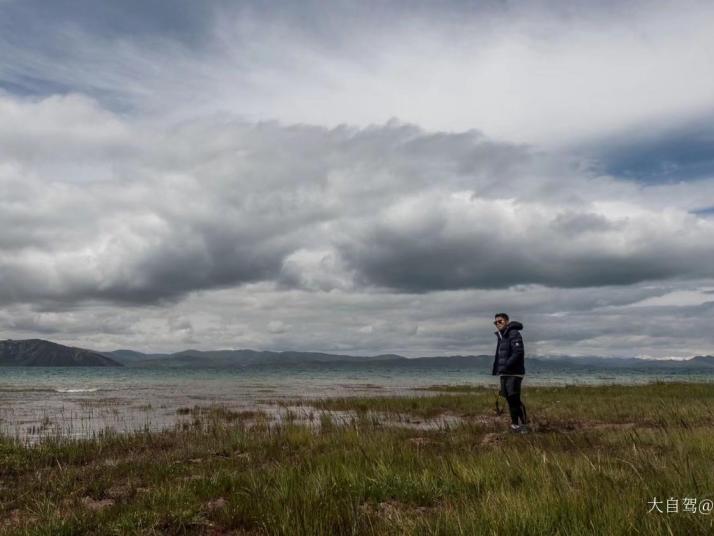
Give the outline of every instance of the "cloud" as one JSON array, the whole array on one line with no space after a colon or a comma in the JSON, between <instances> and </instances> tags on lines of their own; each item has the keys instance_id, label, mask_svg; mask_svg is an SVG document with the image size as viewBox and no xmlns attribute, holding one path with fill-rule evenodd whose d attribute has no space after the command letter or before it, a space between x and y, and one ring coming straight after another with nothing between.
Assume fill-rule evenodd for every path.
<instances>
[{"instance_id":1,"label":"cloud","mask_svg":"<svg viewBox=\"0 0 714 536\"><path fill-rule=\"evenodd\" d=\"M642 188L608 177L594 176L568 160L520 145L493 142L477 131L450 134L429 131L396 121L366 128L252 123L228 116L185 122L173 127L120 117L84 96L38 99L0 98L0 139L15 140L3 145L0 179L3 189L0 241L0 302L105 300L121 303L152 303L183 298L187 293L263 281L318 291L384 288L407 292L508 287L525 283L559 287L584 287L712 276L714 223L671 201L673 191L682 196L682 186ZM62 129L72 115L80 117L80 125ZM691 197L701 199L701 184L691 185Z\"/></svg>"},{"instance_id":2,"label":"cloud","mask_svg":"<svg viewBox=\"0 0 714 536\"><path fill-rule=\"evenodd\" d=\"M707 353L714 342L706 326L711 313L711 304L641 305L648 297L665 296L674 288L711 288L714 280L696 280L683 285L677 283L570 289L524 286L503 290L443 291L417 295L384 292L346 291L317 292L297 289L284 290L267 283L193 293L181 301L160 306L91 304L68 311L61 308L53 312L30 305L7 305L0 314L0 329L15 339L41 335L63 343L104 350L126 347L147 351L179 351L189 346L200 349L245 348L339 352L366 355L393 352L409 356L456 354L492 354L495 339L492 322L494 312L504 310L523 323L529 356L545 354L682 356ZM11 320L28 316L65 322L49 334L35 330L38 324L13 326ZM182 329L168 329L173 326L192 326L192 340L188 343Z\"/></svg>"},{"instance_id":3,"label":"cloud","mask_svg":"<svg viewBox=\"0 0 714 536\"><path fill-rule=\"evenodd\" d=\"M711 114L714 81L708 52L714 44L711 31L714 9L707 1L598 3L566 2L482 3L474 6L457 1L439 5L396 2L381 6L333 4L327 10L322 2L271 4L270 10L257 3L186 3L167 11L154 2L132 9L98 8L91 3L59 4L52 18L35 4L13 3L3 9L6 21L0 48L0 82L18 92L76 92L91 95L116 110L159 117L196 117L228 111L253 120L277 119L286 123L305 123L331 126L381 124L395 116L430 130L462 131L477 127L494 139L562 148L608 139L646 125L667 128Z\"/></svg>"},{"instance_id":4,"label":"cloud","mask_svg":"<svg viewBox=\"0 0 714 536\"><path fill-rule=\"evenodd\" d=\"M365 282L413 292L467 288L502 288L520 284L540 284L558 287L620 285L679 277L703 277L712 275L708 267L714 263L714 256L709 245L714 238L712 223L674 209L662 213L641 206L635 201L592 200L589 211L575 214L568 209L533 200L520 200L517 192L504 199L487 199L456 193L423 192L397 201L342 244L341 249L349 265L362 275ZM698 258L701 262L692 263L691 258Z\"/></svg>"},{"instance_id":5,"label":"cloud","mask_svg":"<svg viewBox=\"0 0 714 536\"><path fill-rule=\"evenodd\" d=\"M490 352L492 312L505 309L526 323L529 348L536 353L640 353L661 356L705 352L711 342L704 320L712 305L698 289L712 286L714 180L709 152L713 83L710 56L714 11L708 2L529 2L525 3L401 2L356 4L227 2L163 4L143 1L127 9L69 0L45 6L35 2L0 2L0 327L13 337L48 334L64 342L103 349L121 346L160 350L221 346L419 355ZM698 295L698 303L677 298Z\"/></svg>"},{"instance_id":6,"label":"cloud","mask_svg":"<svg viewBox=\"0 0 714 536\"><path fill-rule=\"evenodd\" d=\"M268 324L267 329L269 333L274 334L279 334L286 333L289 329L290 326L288 326L283 322L279 320L271 320Z\"/></svg>"}]
</instances>

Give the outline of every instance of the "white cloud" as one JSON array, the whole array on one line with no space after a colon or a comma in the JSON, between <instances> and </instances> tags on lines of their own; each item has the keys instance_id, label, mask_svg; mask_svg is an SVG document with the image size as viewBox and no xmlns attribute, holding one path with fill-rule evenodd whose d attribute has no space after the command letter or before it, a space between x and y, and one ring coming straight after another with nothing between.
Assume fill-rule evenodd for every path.
<instances>
[{"instance_id":1,"label":"white cloud","mask_svg":"<svg viewBox=\"0 0 714 536\"><path fill-rule=\"evenodd\" d=\"M110 38L70 24L47 29L44 44L64 51L60 62L43 48L27 48L9 42L0 51L0 77L16 83L33 78L98 96L113 107L156 117L193 118L226 111L244 116L250 121L267 119L333 126L343 123L360 125L381 124L393 116L431 130L462 131L478 127L491 138L555 147L578 145L594 139L599 140L633 127L661 128L713 113L714 73L709 52L713 46L714 7L707 1L677 2L573 3L526 3L489 8L455 7L376 11L307 5L302 11L281 16L274 12L240 8L223 10L198 47L191 49L164 36L142 41L131 35Z\"/></svg>"},{"instance_id":2,"label":"white cloud","mask_svg":"<svg viewBox=\"0 0 714 536\"><path fill-rule=\"evenodd\" d=\"M271 320L268 324L267 328L269 333L274 334L281 334L285 333L289 330L289 326L280 320Z\"/></svg>"},{"instance_id":3,"label":"white cloud","mask_svg":"<svg viewBox=\"0 0 714 536\"><path fill-rule=\"evenodd\" d=\"M72 301L90 299L143 303L179 298L189 292L269 280L313 290L350 289L379 285L409 291L509 286L526 282L568 287L711 276L714 222L688 212L696 191L701 202L712 180L684 186L642 188L607 177L595 177L564 160L515 145L491 142L476 131L439 135L397 122L363 129L253 124L227 117L187 122L176 128L118 117L88 99L69 97L62 99L22 100L6 97L0 100L0 119L10 116L17 125L28 123L26 146L42 145L45 152L29 155L23 147L6 146L0 176L3 186L0 273L4 281L0 297L5 303L38 300ZM78 105L86 129L122 133L117 136L60 136L61 126ZM110 166L114 171L78 180L57 160L63 151L75 155L72 165ZM80 152L91 137L94 151ZM50 149L55 142L63 148L59 154ZM41 116L42 129L31 126Z\"/></svg>"}]
</instances>

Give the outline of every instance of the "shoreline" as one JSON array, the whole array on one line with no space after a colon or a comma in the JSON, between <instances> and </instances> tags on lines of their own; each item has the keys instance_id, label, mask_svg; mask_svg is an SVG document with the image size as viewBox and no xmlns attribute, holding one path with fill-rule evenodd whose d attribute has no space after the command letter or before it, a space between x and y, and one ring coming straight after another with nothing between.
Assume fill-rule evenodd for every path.
<instances>
[{"instance_id":1,"label":"shoreline","mask_svg":"<svg viewBox=\"0 0 714 536\"><path fill-rule=\"evenodd\" d=\"M25 388L0 384L0 434L31 443L35 443L45 437L57 437L90 438L100 433L126 433L142 431L158 431L183 426L185 419L178 414L184 408L221 407L234 412L260 411L279 422L286 417L280 407L291 403L301 405L307 399L319 400L341 398L397 397L401 398L434 396L440 392L455 393L472 390L498 390L498 377L488 376L477 381L423 385L386 385L367 381L330 384L330 391L320 392L316 389L309 389L311 396L297 396L295 390L280 394L279 385L264 383L237 384L235 391L225 391L212 395L210 391L211 384L193 390L170 384L160 386L163 391L157 393L147 389L135 390L129 388L115 391L95 387L77 388ZM543 388L564 388L622 386L638 386L656 383L697 384L714 384L714 376L684 381L681 377L671 381L658 378L641 378L637 382L609 381L604 376L600 383L555 380L531 375L524 380L524 390ZM221 380L220 386L233 385Z\"/></svg>"},{"instance_id":2,"label":"shoreline","mask_svg":"<svg viewBox=\"0 0 714 536\"><path fill-rule=\"evenodd\" d=\"M373 383L338 384L339 396L315 393L310 397L291 394L275 397L277 389L259 385L250 396L236 397L213 397L205 393L153 398L135 398L131 396L108 396L113 393L92 388L80 392L64 389L60 391L11 389L3 391L0 383L0 434L32 445L45 438L62 438L87 439L106 433L158 432L185 426L189 414L217 412L238 413L257 412L265 415L265 419L278 423L288 420L296 420L303 424L311 424L310 414L323 407L323 400L391 398L404 399L483 391L494 397L498 387L496 378L486 385L470 382L394 388ZM714 384L714 377L701 381L664 381L660 379L644 379L638 382L580 383L539 382L527 377L524 386L525 397L532 389L569 389L607 387L638 387L655 384L700 385ZM28 393L38 397L37 401L26 401L23 396ZM339 420L354 418L354 414L334 416ZM394 420L388 415L379 417L388 425ZM435 427L436 423L425 423L423 427ZM397 416L397 422L404 421L404 416ZM296 416L290 414L296 412L304 414ZM346 409L349 403L342 403Z\"/></svg>"}]
</instances>

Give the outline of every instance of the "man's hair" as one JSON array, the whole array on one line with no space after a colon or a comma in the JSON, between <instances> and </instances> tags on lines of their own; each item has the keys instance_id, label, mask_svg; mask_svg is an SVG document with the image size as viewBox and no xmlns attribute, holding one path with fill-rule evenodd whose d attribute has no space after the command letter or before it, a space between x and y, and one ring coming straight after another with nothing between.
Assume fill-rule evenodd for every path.
<instances>
[{"instance_id":1,"label":"man's hair","mask_svg":"<svg viewBox=\"0 0 714 536\"><path fill-rule=\"evenodd\" d=\"M505 313L497 313L495 316L495 318L503 317L506 322L510 321L509 320L509 316Z\"/></svg>"}]
</instances>

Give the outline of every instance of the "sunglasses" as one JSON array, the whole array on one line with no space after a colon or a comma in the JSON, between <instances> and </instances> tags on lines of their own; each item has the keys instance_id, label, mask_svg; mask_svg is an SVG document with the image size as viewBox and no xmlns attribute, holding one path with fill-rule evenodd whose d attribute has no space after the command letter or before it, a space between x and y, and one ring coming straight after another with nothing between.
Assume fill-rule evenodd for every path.
<instances>
[{"instance_id":1,"label":"sunglasses","mask_svg":"<svg viewBox=\"0 0 714 536\"><path fill-rule=\"evenodd\" d=\"M497 320L495 321L494 322L495 326L496 325L500 324L505 323L505 320Z\"/></svg>"}]
</instances>

